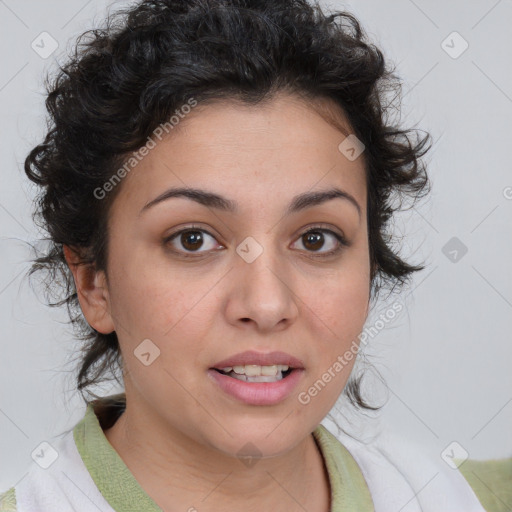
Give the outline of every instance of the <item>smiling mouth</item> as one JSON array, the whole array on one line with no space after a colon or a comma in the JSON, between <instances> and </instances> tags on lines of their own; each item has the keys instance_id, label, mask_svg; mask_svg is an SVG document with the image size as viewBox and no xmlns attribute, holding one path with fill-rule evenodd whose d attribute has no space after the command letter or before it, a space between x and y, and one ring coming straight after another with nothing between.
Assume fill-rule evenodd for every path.
<instances>
[{"instance_id":1,"label":"smiling mouth","mask_svg":"<svg viewBox=\"0 0 512 512\"><path fill-rule=\"evenodd\" d=\"M286 365L273 365L269 366L251 365L246 365L242 366L238 366L221 368L212 368L223 375L245 382L254 383L277 382L287 377L294 369Z\"/></svg>"}]
</instances>

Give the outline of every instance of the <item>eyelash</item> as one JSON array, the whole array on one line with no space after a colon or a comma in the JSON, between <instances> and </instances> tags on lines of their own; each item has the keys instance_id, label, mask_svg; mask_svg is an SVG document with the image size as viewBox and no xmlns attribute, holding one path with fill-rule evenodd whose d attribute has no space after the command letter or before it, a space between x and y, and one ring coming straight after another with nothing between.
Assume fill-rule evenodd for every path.
<instances>
[{"instance_id":1,"label":"eyelash","mask_svg":"<svg viewBox=\"0 0 512 512\"><path fill-rule=\"evenodd\" d=\"M305 236L307 233L316 232L327 233L333 235L339 244L337 248L326 253L319 253L317 254L313 251L306 251L312 254L316 258L325 258L334 256L350 245L344 236L332 230L323 227L321 225L312 227L301 233L297 239L298 240ZM192 225L174 233L163 240L164 245L167 246L176 238L183 233L199 231L199 232L208 234L210 236L215 239L215 237L206 230L198 226ZM171 249L171 252L178 253L185 258L198 258L202 253L185 253Z\"/></svg>"}]
</instances>

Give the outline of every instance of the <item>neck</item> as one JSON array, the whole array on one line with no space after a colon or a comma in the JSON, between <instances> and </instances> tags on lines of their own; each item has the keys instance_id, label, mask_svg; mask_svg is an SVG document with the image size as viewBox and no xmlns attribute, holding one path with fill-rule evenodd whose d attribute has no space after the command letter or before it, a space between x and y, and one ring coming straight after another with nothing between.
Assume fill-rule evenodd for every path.
<instances>
[{"instance_id":1,"label":"neck","mask_svg":"<svg viewBox=\"0 0 512 512\"><path fill-rule=\"evenodd\" d=\"M149 414L139 410L133 411L128 401L125 411L113 425L104 431L106 437L144 490L163 510L199 510L203 512L222 510L255 510L292 511L327 512L330 505L330 493L328 477L320 451L312 434L285 454L269 458L262 458L252 463L245 463L237 457L230 456L212 447L197 441L168 425L148 423Z\"/></svg>"}]
</instances>

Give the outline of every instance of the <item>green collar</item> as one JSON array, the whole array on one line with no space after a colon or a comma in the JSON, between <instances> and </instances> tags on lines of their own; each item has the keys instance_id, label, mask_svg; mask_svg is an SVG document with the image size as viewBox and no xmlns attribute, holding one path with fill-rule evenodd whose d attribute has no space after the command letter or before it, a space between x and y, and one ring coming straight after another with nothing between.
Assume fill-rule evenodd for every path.
<instances>
[{"instance_id":1,"label":"green collar","mask_svg":"<svg viewBox=\"0 0 512 512\"><path fill-rule=\"evenodd\" d=\"M161 512L160 508L143 489L105 436L95 411L93 403L89 403L84 418L74 427L73 434L77 448L86 467L99 490L112 507L119 512ZM349 452L323 425L319 424L313 433L327 469L331 488L331 512L341 512L349 510L357 510L361 512L373 512L374 508L370 493L359 467ZM107 396L104 403L112 404L122 395Z\"/></svg>"}]
</instances>

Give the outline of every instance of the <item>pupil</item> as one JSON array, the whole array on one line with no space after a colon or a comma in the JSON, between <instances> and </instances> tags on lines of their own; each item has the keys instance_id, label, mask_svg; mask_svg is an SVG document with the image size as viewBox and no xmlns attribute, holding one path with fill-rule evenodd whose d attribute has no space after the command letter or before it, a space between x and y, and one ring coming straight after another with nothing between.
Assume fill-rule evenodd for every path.
<instances>
[{"instance_id":1,"label":"pupil","mask_svg":"<svg viewBox=\"0 0 512 512\"><path fill-rule=\"evenodd\" d=\"M322 234L318 232L311 232L306 235L306 239L307 241L305 244L306 248L310 243L314 246L313 249L318 249L322 247L323 243L321 240Z\"/></svg>"},{"instance_id":2,"label":"pupil","mask_svg":"<svg viewBox=\"0 0 512 512\"><path fill-rule=\"evenodd\" d=\"M202 244L202 236L201 232L197 231L190 231L182 235L182 243L185 248L192 250L199 248ZM191 244L188 240L192 240Z\"/></svg>"}]
</instances>

